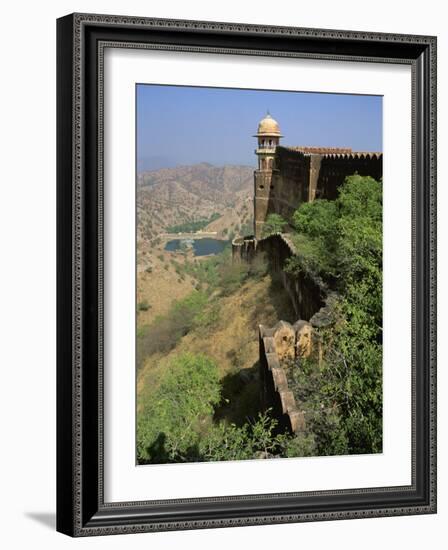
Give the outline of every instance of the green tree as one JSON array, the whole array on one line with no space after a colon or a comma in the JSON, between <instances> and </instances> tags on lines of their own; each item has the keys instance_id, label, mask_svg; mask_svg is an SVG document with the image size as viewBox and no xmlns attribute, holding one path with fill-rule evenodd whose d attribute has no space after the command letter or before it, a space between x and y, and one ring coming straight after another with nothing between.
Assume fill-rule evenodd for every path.
<instances>
[{"instance_id":1,"label":"green tree","mask_svg":"<svg viewBox=\"0 0 448 550\"><path fill-rule=\"evenodd\" d=\"M276 456L285 456L285 450L289 437L277 434L277 420L273 419L269 411L265 413L260 413L255 420L240 427L222 422L211 427L201 440L199 447L200 459L205 461L210 460L216 461L221 460L237 460L263 458L270 458Z\"/></svg>"},{"instance_id":2,"label":"green tree","mask_svg":"<svg viewBox=\"0 0 448 550\"><path fill-rule=\"evenodd\" d=\"M143 411L139 412L137 432L137 449L139 462L168 462L188 459L189 456L196 458L198 453L197 448L200 440L201 422L213 413L214 407L220 400L220 385L217 365L209 358L203 355L195 355L187 353L175 357L166 364L160 385L148 401Z\"/></svg>"},{"instance_id":3,"label":"green tree","mask_svg":"<svg viewBox=\"0 0 448 550\"><path fill-rule=\"evenodd\" d=\"M287 224L286 220L280 215L275 213L273 213L268 215L264 224L263 223L262 237L264 238L269 236L269 235L282 232Z\"/></svg>"},{"instance_id":4,"label":"green tree","mask_svg":"<svg viewBox=\"0 0 448 550\"><path fill-rule=\"evenodd\" d=\"M332 325L319 331L324 353L320 366L307 372L302 365L297 365L293 373L300 399L308 406L308 423L314 433L319 454L361 453L381 451L382 445L382 184L371 178L357 175L347 178L335 201L318 200L301 205L291 219L297 233L294 239L300 253L291 259L287 269L298 276L302 273L319 277L338 293L329 305Z\"/></svg>"},{"instance_id":5,"label":"green tree","mask_svg":"<svg viewBox=\"0 0 448 550\"><path fill-rule=\"evenodd\" d=\"M165 364L162 378L159 385L154 391L138 416L137 429L137 451L139 463L157 463L199 461L235 460L287 456L287 449L291 439L288 435L277 434L277 421L270 416L269 411L240 427L222 421L215 424L212 419L215 408L221 401L221 387L217 365L209 358L203 355L195 355L186 353L175 357Z\"/></svg>"}]
</instances>

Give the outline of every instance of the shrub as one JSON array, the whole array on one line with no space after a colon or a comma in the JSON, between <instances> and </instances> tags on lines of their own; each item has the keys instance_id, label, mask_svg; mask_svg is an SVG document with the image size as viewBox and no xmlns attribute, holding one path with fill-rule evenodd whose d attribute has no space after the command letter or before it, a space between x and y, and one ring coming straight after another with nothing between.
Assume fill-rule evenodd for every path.
<instances>
[{"instance_id":1,"label":"shrub","mask_svg":"<svg viewBox=\"0 0 448 550\"><path fill-rule=\"evenodd\" d=\"M224 264L219 267L219 286L223 295L226 296L230 295L238 289L247 277L248 271L248 264L241 262L243 263L230 263Z\"/></svg>"},{"instance_id":2,"label":"shrub","mask_svg":"<svg viewBox=\"0 0 448 550\"><path fill-rule=\"evenodd\" d=\"M158 388L148 401L143 411L139 414L137 432L137 449L139 461L148 462L168 462L196 458L200 438L201 422L204 418L213 413L214 406L218 404L220 399L220 389L218 371L216 364L206 356L186 353L173 358L165 367L163 378Z\"/></svg>"},{"instance_id":3,"label":"shrub","mask_svg":"<svg viewBox=\"0 0 448 550\"><path fill-rule=\"evenodd\" d=\"M293 226L299 233L303 233L314 238L327 238L332 235L335 229L335 223L338 213L337 203L335 201L321 200L317 200L313 202L303 203L299 209L293 214L292 221Z\"/></svg>"},{"instance_id":4,"label":"shrub","mask_svg":"<svg viewBox=\"0 0 448 550\"><path fill-rule=\"evenodd\" d=\"M260 458L268 458L281 455L285 441L285 437L276 435L277 423L268 413L260 413L255 421L239 427L233 424L220 423L211 427L201 440L198 448L200 460L209 461L253 459Z\"/></svg>"},{"instance_id":5,"label":"shrub","mask_svg":"<svg viewBox=\"0 0 448 550\"><path fill-rule=\"evenodd\" d=\"M138 311L147 311L152 307L148 302L147 300L142 300L144 301L139 302L137 306Z\"/></svg>"},{"instance_id":6,"label":"shrub","mask_svg":"<svg viewBox=\"0 0 448 550\"><path fill-rule=\"evenodd\" d=\"M265 254L258 253L252 260L248 266L248 276L258 279L260 279L265 276L268 272L268 261Z\"/></svg>"},{"instance_id":7,"label":"shrub","mask_svg":"<svg viewBox=\"0 0 448 550\"><path fill-rule=\"evenodd\" d=\"M324 356L314 370L306 371L306 362L302 362L294 371L298 396L308 409L307 422L315 436L318 454L364 453L381 451L382 441L382 185L371 178L356 175L346 178L335 201L318 200L301 205L291 219L297 234L294 239L300 253L291 259L287 268L292 273L310 272L321 277L337 291L338 297L329 304L333 325L319 331Z\"/></svg>"},{"instance_id":8,"label":"shrub","mask_svg":"<svg viewBox=\"0 0 448 550\"><path fill-rule=\"evenodd\" d=\"M284 229L287 224L286 220L282 216L278 214L273 213L268 215L264 224L263 225L262 236L263 238L275 233L281 233Z\"/></svg>"},{"instance_id":9,"label":"shrub","mask_svg":"<svg viewBox=\"0 0 448 550\"><path fill-rule=\"evenodd\" d=\"M303 271L318 274L330 282L336 278L342 286L354 277L359 279L370 272L376 276L381 273L382 255L382 184L371 178L356 175L347 177L340 189L338 198L334 201L320 200L302 204L292 217L292 224L297 234L293 237L299 254L290 260L287 270L291 272Z\"/></svg>"},{"instance_id":10,"label":"shrub","mask_svg":"<svg viewBox=\"0 0 448 550\"><path fill-rule=\"evenodd\" d=\"M152 323L140 329L137 336L137 369L141 368L146 357L158 352L167 352L174 348L181 338L197 325L203 321L201 316L207 305L208 299L206 294L195 290L182 300L175 301L168 314L156 317Z\"/></svg>"}]
</instances>

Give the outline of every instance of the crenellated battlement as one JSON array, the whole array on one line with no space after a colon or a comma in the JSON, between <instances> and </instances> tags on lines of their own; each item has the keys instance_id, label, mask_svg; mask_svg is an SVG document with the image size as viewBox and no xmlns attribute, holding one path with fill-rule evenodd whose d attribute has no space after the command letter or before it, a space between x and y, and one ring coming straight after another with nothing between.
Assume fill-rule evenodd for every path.
<instances>
[{"instance_id":1,"label":"crenellated battlement","mask_svg":"<svg viewBox=\"0 0 448 550\"><path fill-rule=\"evenodd\" d=\"M327 326L333 322L330 312L328 303L334 298L332 293L324 306L307 321L300 319L293 324L281 320L273 327L259 326L259 359L261 399L261 406L263 410L271 409L273 415L278 421L281 428L296 434L306 429L306 421L304 411L288 381L291 376L291 369L301 369L301 359L307 358L313 355L318 358L320 364L322 353L322 342L317 329Z\"/></svg>"},{"instance_id":2,"label":"crenellated battlement","mask_svg":"<svg viewBox=\"0 0 448 550\"><path fill-rule=\"evenodd\" d=\"M277 419L281 427L293 433L297 433L305 429L305 420L304 413L299 408L293 393L289 387L286 372L284 366L285 360L295 358L297 349L296 342L300 337L295 329L288 323L281 321L275 327L270 328L259 325L260 360L261 404L263 410L271 409L273 414Z\"/></svg>"},{"instance_id":3,"label":"crenellated battlement","mask_svg":"<svg viewBox=\"0 0 448 550\"><path fill-rule=\"evenodd\" d=\"M379 181L382 177L382 153L376 152L354 151L350 148L315 147L301 146L286 146L278 145L270 161L271 169L256 170L254 174L254 219L255 237L260 238L262 234L264 224L269 214L275 213L289 219L297 208L304 202L309 202L319 198L334 200L337 196L338 189L342 184L347 176L357 173L363 176L370 176Z\"/></svg>"}]
</instances>

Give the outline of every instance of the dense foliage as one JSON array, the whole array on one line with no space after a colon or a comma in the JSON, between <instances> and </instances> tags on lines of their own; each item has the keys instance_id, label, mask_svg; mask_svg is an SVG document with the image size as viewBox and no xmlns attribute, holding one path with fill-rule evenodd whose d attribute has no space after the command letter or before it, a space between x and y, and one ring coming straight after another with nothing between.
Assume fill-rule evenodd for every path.
<instances>
[{"instance_id":1,"label":"dense foliage","mask_svg":"<svg viewBox=\"0 0 448 550\"><path fill-rule=\"evenodd\" d=\"M152 395L138 419L138 436L137 449L139 458L148 461L172 461L182 456L195 453L193 449L199 440L201 421L213 412L213 407L218 404L220 396L220 389L217 365L205 356L186 354L173 358L165 367L163 377L158 389Z\"/></svg>"},{"instance_id":2,"label":"dense foliage","mask_svg":"<svg viewBox=\"0 0 448 550\"><path fill-rule=\"evenodd\" d=\"M318 454L328 454L381 452L382 446L382 184L370 178L356 175L347 178L336 201L319 200L304 204L295 212L292 222L296 231L295 241L300 253L289 262L288 270L298 275L302 272L319 279L338 292L328 303L332 323L319 331L323 353L320 366L304 361L291 371L297 394L307 411L309 429L315 438Z\"/></svg>"},{"instance_id":3,"label":"dense foliage","mask_svg":"<svg viewBox=\"0 0 448 550\"><path fill-rule=\"evenodd\" d=\"M215 424L210 420L216 406L221 400L221 388L217 366L211 359L203 355L184 354L172 358L165 366L160 384L138 416L137 449L139 463L155 463L224 460L238 460L252 458L265 458L283 451L286 447L286 439L280 435L276 435L276 421L267 414L259 415L255 421L247 423L241 427L221 421Z\"/></svg>"}]
</instances>

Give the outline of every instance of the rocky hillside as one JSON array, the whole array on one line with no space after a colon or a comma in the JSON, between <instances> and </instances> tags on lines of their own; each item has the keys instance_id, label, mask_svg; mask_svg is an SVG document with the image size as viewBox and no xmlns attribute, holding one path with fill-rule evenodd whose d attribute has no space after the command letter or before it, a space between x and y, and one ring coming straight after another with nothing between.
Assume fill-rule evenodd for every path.
<instances>
[{"instance_id":1,"label":"rocky hillside","mask_svg":"<svg viewBox=\"0 0 448 550\"><path fill-rule=\"evenodd\" d=\"M167 312L173 301L182 298L192 291L196 282L187 275L180 275L177 265L184 265L186 261L193 261L193 251L172 253L164 250L167 239L160 236L175 226L198 220L212 220L202 230L216 232L218 238L228 239L241 231L250 231L253 218L253 168L246 166L228 166L218 167L206 164L195 165L145 172L138 176L137 195L137 304L139 304L138 326L153 322L154 318Z\"/></svg>"},{"instance_id":2,"label":"rocky hillside","mask_svg":"<svg viewBox=\"0 0 448 550\"><path fill-rule=\"evenodd\" d=\"M208 219L214 214L219 214L220 218L212 222L208 229L222 233L235 232L245 223L251 223L253 210L252 202L253 190L253 167L245 166L225 166L219 167L204 163L195 165L156 170L139 174L137 184L137 210L138 222L137 235L139 245L149 244L169 227L200 219Z\"/></svg>"},{"instance_id":3,"label":"rocky hillside","mask_svg":"<svg viewBox=\"0 0 448 550\"><path fill-rule=\"evenodd\" d=\"M254 401L258 402L259 388L255 383L258 370L258 327L259 323L274 326L281 318L293 322L295 315L289 297L283 287L266 275L261 279L248 281L228 296L216 296L210 299L210 307L214 306L217 317L210 326L194 329L182 338L172 351L165 354L157 352L147 357L139 373L137 383L137 401L140 409L149 398L158 384L159 377L164 367L163 358L171 358L184 352L203 354L213 359L219 366L220 375L225 380L224 397L229 391L235 395L228 395L229 399L227 410L222 412L232 423L247 417Z\"/></svg>"}]
</instances>

